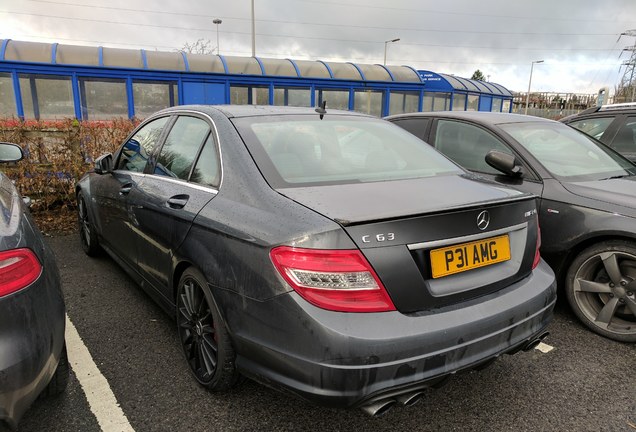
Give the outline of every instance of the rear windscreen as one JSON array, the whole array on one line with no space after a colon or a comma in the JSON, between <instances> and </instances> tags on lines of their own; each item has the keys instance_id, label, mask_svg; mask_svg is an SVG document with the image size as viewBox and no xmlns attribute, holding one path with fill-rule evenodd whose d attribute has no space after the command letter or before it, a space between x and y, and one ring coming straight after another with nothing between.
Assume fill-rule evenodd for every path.
<instances>
[{"instance_id":1,"label":"rear windscreen","mask_svg":"<svg viewBox=\"0 0 636 432\"><path fill-rule=\"evenodd\" d=\"M322 120L316 115L300 115L264 116L232 119L261 171L271 186L277 188L326 184L360 183L418 178L462 172L458 167L421 140L401 128L383 120L361 117L327 114Z\"/></svg>"}]
</instances>

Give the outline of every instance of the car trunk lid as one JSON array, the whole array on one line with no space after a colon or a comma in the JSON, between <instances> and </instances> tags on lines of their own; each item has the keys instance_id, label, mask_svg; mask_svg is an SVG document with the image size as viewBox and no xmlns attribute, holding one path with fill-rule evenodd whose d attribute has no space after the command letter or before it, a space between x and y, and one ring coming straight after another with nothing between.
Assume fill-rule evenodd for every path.
<instances>
[{"instance_id":1,"label":"car trunk lid","mask_svg":"<svg viewBox=\"0 0 636 432\"><path fill-rule=\"evenodd\" d=\"M503 188L496 188L463 176L449 176L398 182L399 186L387 183L342 185L335 187L321 187L284 189L280 192L340 223L374 268L398 310L404 313L412 313L446 306L497 291L530 274L536 250L537 232L536 203L533 196L522 194Z\"/></svg>"}]
</instances>

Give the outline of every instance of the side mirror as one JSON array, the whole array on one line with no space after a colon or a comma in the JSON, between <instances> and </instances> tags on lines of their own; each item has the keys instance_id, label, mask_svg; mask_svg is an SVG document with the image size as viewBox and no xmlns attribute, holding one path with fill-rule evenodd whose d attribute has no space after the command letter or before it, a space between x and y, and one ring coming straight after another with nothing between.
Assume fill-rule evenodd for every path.
<instances>
[{"instance_id":1,"label":"side mirror","mask_svg":"<svg viewBox=\"0 0 636 432\"><path fill-rule=\"evenodd\" d=\"M485 157L487 164L499 171L511 177L521 177L525 174L522 166L514 155L513 155L495 150L490 150Z\"/></svg>"},{"instance_id":2,"label":"side mirror","mask_svg":"<svg viewBox=\"0 0 636 432\"><path fill-rule=\"evenodd\" d=\"M23 153L21 147L15 144L2 142L0 144L0 163L11 162L17 162L23 158Z\"/></svg>"},{"instance_id":3,"label":"side mirror","mask_svg":"<svg viewBox=\"0 0 636 432\"><path fill-rule=\"evenodd\" d=\"M100 174L106 174L112 172L113 168L113 158L112 154L108 153L108 154L103 155L96 159L95 164L95 173Z\"/></svg>"}]
</instances>

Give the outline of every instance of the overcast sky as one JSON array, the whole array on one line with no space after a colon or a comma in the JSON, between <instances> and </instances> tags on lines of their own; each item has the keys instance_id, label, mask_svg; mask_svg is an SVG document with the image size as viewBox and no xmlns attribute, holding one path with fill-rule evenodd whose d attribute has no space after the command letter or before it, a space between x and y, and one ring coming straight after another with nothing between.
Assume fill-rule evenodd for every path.
<instances>
[{"instance_id":1,"label":"overcast sky","mask_svg":"<svg viewBox=\"0 0 636 432\"><path fill-rule=\"evenodd\" d=\"M469 78L477 68L487 77L513 91L527 91L531 62L542 59L546 62L534 66L532 91L595 93L600 87L609 86L611 93L619 82L631 53L621 51L635 44L635 37L620 36L624 31L636 29L636 0L304 0L254 0L256 21L256 56L266 57L370 63L383 63L384 41L397 38L402 40L388 45L387 64L405 65ZM211 48L216 46L216 25L212 22L216 17L223 21L218 27L221 54L251 56L251 23L250 0L108 0L0 0L0 38L84 45L98 45L133 49L140 48L172 51L198 39L211 40Z\"/></svg>"}]
</instances>

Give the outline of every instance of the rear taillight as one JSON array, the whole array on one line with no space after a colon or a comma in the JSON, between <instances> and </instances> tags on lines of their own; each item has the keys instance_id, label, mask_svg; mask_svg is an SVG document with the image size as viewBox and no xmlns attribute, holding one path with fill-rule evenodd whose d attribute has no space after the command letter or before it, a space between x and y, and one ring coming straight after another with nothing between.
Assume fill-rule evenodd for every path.
<instances>
[{"instance_id":1,"label":"rear taillight","mask_svg":"<svg viewBox=\"0 0 636 432\"><path fill-rule=\"evenodd\" d=\"M296 292L309 302L321 308L334 311L353 312L375 312L394 311L395 307L378 277L361 252L357 250L330 250L308 249L281 246L273 249L270 254L273 263L281 275L292 287Z\"/></svg>"},{"instance_id":2,"label":"rear taillight","mask_svg":"<svg viewBox=\"0 0 636 432\"><path fill-rule=\"evenodd\" d=\"M540 253L541 239L541 232L539 224L537 219L537 238L535 254L532 267L533 270L538 266L541 259Z\"/></svg>"},{"instance_id":3,"label":"rear taillight","mask_svg":"<svg viewBox=\"0 0 636 432\"><path fill-rule=\"evenodd\" d=\"M4 251L0 252L0 297L8 295L28 286L38 278L41 272L41 266L39 260L30 249L23 248Z\"/></svg>"}]
</instances>

